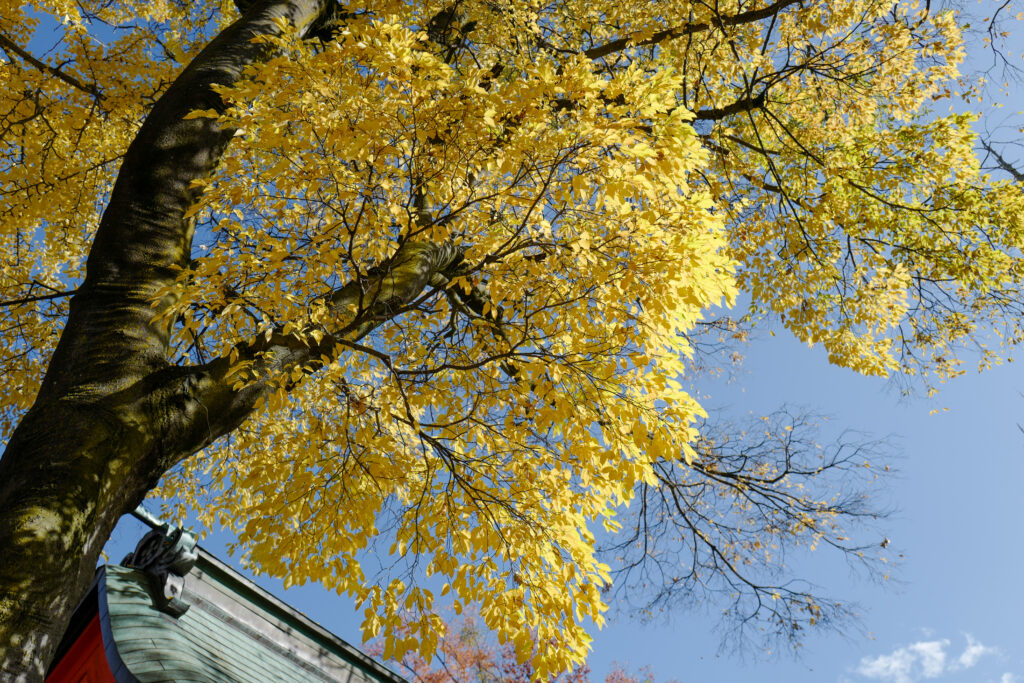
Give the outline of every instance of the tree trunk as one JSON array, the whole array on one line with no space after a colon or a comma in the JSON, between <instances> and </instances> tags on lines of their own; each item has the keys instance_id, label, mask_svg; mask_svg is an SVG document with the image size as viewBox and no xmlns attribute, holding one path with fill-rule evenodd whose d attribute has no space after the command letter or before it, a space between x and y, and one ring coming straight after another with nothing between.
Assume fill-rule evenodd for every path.
<instances>
[{"instance_id":1,"label":"tree trunk","mask_svg":"<svg viewBox=\"0 0 1024 683\"><path fill-rule=\"evenodd\" d=\"M222 413L214 418L220 434L238 424L252 407L259 385L237 393L217 384L217 368L183 368L170 366L167 333L151 323L162 310L151 306L153 293L174 280L175 266L185 266L191 254L192 226L183 214L197 198L189 183L212 172L233 133L209 119L184 119L193 109L223 109L221 99L209 86L236 82L245 66L266 57L267 47L252 43L253 36L279 32L276 18L284 18L307 33L326 12L327 0L263 0L248 8L244 16L216 37L157 102L127 152L88 258L85 279L71 303L69 317L35 403L14 432L0 462L0 680L41 681L74 608L90 583L101 550L119 516L134 508L167 469L220 435L195 428L196 390L220 398Z\"/></svg>"},{"instance_id":2,"label":"tree trunk","mask_svg":"<svg viewBox=\"0 0 1024 683\"><path fill-rule=\"evenodd\" d=\"M449 243L405 242L375 276L344 285L323 302L336 316L317 342L280 332L237 346L239 360L250 361L258 379L241 389L232 389L231 364L223 357L201 366L172 366L167 331L152 322L164 309L152 306L154 293L169 285L191 256L192 226L184 214L197 198L190 182L212 173L233 134L208 118L184 119L191 110L224 108L210 85L234 83L247 65L268 56L266 46L252 43L253 36L278 33L277 18L286 18L303 33L319 35L322 26L335 20L336 6L325 0L265 0L247 7L244 16L214 39L161 97L129 147L89 255L85 279L71 302L69 317L34 404L14 432L0 461L0 662L0 680L41 681L73 611L90 584L100 552L119 517L135 508L168 469L239 425L274 385L266 379L288 374L298 365L310 371L401 311L430 285L444 285L459 269L462 251Z\"/></svg>"}]
</instances>

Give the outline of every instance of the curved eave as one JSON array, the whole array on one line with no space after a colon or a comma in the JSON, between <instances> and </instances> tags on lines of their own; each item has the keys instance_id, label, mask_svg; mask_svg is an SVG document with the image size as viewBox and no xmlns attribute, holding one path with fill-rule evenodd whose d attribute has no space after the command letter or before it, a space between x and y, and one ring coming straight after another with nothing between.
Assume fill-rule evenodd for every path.
<instances>
[{"instance_id":1,"label":"curved eave","mask_svg":"<svg viewBox=\"0 0 1024 683\"><path fill-rule=\"evenodd\" d=\"M183 683L189 681L216 683L312 682L367 683L403 683L403 679L267 593L203 551L195 567L185 578L181 598L190 608L178 618L157 610L152 598L155 582L143 571L112 565L102 567L97 578L97 601L107 660L117 683Z\"/></svg>"},{"instance_id":2,"label":"curved eave","mask_svg":"<svg viewBox=\"0 0 1024 683\"><path fill-rule=\"evenodd\" d=\"M114 678L117 683L139 683L139 681L131 671L121 657L117 645L112 626L110 610L107 595L107 565L98 568L96 582L97 593L96 597L103 643L108 665Z\"/></svg>"}]
</instances>

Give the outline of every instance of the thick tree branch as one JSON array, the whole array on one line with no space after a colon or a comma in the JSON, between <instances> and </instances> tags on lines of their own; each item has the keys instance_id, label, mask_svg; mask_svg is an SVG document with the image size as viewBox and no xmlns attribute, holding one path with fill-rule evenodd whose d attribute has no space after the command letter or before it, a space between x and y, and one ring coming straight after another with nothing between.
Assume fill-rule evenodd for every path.
<instances>
[{"instance_id":1,"label":"thick tree branch","mask_svg":"<svg viewBox=\"0 0 1024 683\"><path fill-rule=\"evenodd\" d=\"M743 97L725 106L700 109L693 112L695 120L717 121L733 115L764 108L767 98L767 87L755 96ZM567 111L575 109L578 105L577 101L564 98L553 101L553 108L557 111ZM602 98L606 105L624 104L625 98L620 95L618 98ZM651 127L639 124L636 129L651 132Z\"/></svg>"},{"instance_id":2,"label":"thick tree branch","mask_svg":"<svg viewBox=\"0 0 1024 683\"><path fill-rule=\"evenodd\" d=\"M212 173L234 132L210 118L185 118L191 111L205 109L223 110L225 105L213 87L234 84L247 66L268 56L268 46L252 42L255 37L280 34L281 18L307 32L325 11L327 0L263 0L215 38L180 75L153 108L127 152L88 258L85 279L71 303L69 318L39 393L43 402L73 390L82 395L100 395L129 386L166 364L168 333L154 321L171 301L151 305L158 292L173 283L177 270L189 260L194 223L184 216L199 192L191 183Z\"/></svg>"},{"instance_id":3,"label":"thick tree branch","mask_svg":"<svg viewBox=\"0 0 1024 683\"><path fill-rule=\"evenodd\" d=\"M696 120L720 120L729 116L741 113L763 108L766 102L767 88L755 96L742 98L722 107L702 109L694 112Z\"/></svg>"},{"instance_id":4,"label":"thick tree branch","mask_svg":"<svg viewBox=\"0 0 1024 683\"><path fill-rule=\"evenodd\" d=\"M188 399L180 404L183 413L172 418L168 426L166 452L174 452L174 461L180 461L237 427L266 395L280 387L291 388L290 376L296 368L311 374L379 326L405 311L431 287L444 287L457 275L462 264L462 250L451 243L407 242L373 276L345 285L320 302L327 309L322 321L285 333L283 327L236 346L230 355L191 369Z\"/></svg>"},{"instance_id":5,"label":"thick tree branch","mask_svg":"<svg viewBox=\"0 0 1024 683\"><path fill-rule=\"evenodd\" d=\"M779 0L761 9L744 12L734 15L717 17L708 22L700 22L657 32L648 38L638 41L628 37L620 38L600 46L594 47L584 51L584 55L591 59L598 59L608 55L628 48L655 45L681 37L706 31L714 27L719 28L744 24L759 21L770 17L791 5L797 4L802 0Z\"/></svg>"}]
</instances>

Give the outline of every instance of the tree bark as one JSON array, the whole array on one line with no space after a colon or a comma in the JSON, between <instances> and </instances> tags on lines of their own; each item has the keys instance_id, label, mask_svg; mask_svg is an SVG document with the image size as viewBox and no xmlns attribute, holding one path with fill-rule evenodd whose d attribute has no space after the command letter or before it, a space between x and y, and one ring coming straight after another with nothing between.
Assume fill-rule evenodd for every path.
<instances>
[{"instance_id":1,"label":"tree bark","mask_svg":"<svg viewBox=\"0 0 1024 683\"><path fill-rule=\"evenodd\" d=\"M277 18L286 18L304 35L316 30L336 8L327 0L264 0L246 7L245 15L212 40L154 106L128 150L89 255L85 279L70 304L69 316L36 400L12 436L0 461L0 628L0 680L41 682L73 610L90 584L101 549L120 516L134 508L166 470L240 424L270 387L264 379L299 364L314 370L323 354L330 355L393 315L459 264L460 254L452 245L406 244L399 248L384 274L343 287L327 302L340 316L318 345L280 334L238 347L243 357L259 358L260 379L237 391L231 388L229 362L222 358L200 367L173 366L169 361L168 333L153 321L167 305L152 307L153 294L174 280L177 268L190 259L193 224L184 214L197 198L190 182L212 173L233 134L209 118L184 119L194 109L224 109L211 85L235 83L246 66L267 57L267 46L251 42L254 36L279 33Z\"/></svg>"}]
</instances>

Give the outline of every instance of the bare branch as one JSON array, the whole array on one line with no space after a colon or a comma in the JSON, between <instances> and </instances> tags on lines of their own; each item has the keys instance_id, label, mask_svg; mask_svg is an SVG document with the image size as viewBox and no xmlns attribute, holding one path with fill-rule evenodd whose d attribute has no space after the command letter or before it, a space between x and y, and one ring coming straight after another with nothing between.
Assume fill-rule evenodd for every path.
<instances>
[{"instance_id":1,"label":"bare branch","mask_svg":"<svg viewBox=\"0 0 1024 683\"><path fill-rule=\"evenodd\" d=\"M673 460L656 464L657 487L640 487L625 529L602 549L614 561L618 595L645 614L682 605L723 600L728 605L723 626L728 640L745 640L752 633L777 636L796 644L802 629L811 625L842 621L848 614L838 602L820 595L812 584L785 575L785 555L799 549L830 548L873 573L878 571L881 550L889 544L869 525L885 513L868 505L863 490L874 474L864 463L887 451L883 442L847 434L828 447L817 446L813 416L782 409L769 416L743 425L703 425L697 447L699 456L690 467ZM860 541L852 539L854 529L860 529Z\"/></svg>"},{"instance_id":2,"label":"bare branch","mask_svg":"<svg viewBox=\"0 0 1024 683\"><path fill-rule=\"evenodd\" d=\"M996 150L992 144L986 141L982 141L981 146L985 149L987 153L995 158L997 167L1007 172L1018 182L1024 183L1024 172L1009 161Z\"/></svg>"}]
</instances>

